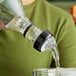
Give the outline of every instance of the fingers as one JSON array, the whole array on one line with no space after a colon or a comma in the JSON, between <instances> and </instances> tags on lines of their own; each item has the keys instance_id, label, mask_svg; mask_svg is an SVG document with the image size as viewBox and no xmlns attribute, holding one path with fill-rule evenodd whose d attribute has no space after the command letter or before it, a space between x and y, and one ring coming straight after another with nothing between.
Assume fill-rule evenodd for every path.
<instances>
[{"instance_id":1,"label":"fingers","mask_svg":"<svg viewBox=\"0 0 76 76\"><path fill-rule=\"evenodd\" d=\"M0 22L0 30L4 30L5 28L4 24L1 20Z\"/></svg>"}]
</instances>

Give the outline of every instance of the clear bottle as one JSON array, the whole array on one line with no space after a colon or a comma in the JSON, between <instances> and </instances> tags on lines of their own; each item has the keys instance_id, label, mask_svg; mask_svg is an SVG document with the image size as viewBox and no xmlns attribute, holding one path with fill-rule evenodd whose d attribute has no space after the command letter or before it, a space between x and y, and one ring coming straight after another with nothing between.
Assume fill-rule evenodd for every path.
<instances>
[{"instance_id":1,"label":"clear bottle","mask_svg":"<svg viewBox=\"0 0 76 76\"><path fill-rule=\"evenodd\" d=\"M53 48L56 43L56 42L52 34L52 32L51 34L48 30L44 31L43 31L37 27L36 28L36 24L35 26L26 16L26 19L25 20L17 16L16 16L10 21L12 22L10 22L6 25L6 29L7 28L14 30L15 30L22 33L24 37L28 38L29 40L33 42L34 46L34 48L40 51L50 50L48 49Z\"/></svg>"},{"instance_id":2,"label":"clear bottle","mask_svg":"<svg viewBox=\"0 0 76 76\"><path fill-rule=\"evenodd\" d=\"M43 31L37 27L35 27L37 26L33 24L27 17L24 12L21 0L13 0L15 1L11 0L1 0L0 2L4 7L5 5L5 7L7 10L8 11L14 16L12 20L6 25L5 26L6 28L20 32L25 36L23 37L25 37L32 41L34 45L34 48L41 51L44 51L54 47L56 44L56 42L52 34L51 32L50 34L50 32L46 30L47 31Z\"/></svg>"}]
</instances>

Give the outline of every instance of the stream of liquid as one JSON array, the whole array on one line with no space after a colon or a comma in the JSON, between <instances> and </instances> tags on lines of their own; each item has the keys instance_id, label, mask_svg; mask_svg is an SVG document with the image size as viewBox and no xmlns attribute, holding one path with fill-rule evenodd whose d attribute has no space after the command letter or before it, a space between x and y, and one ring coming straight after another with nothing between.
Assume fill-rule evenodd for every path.
<instances>
[{"instance_id":1,"label":"stream of liquid","mask_svg":"<svg viewBox=\"0 0 76 76\"><path fill-rule=\"evenodd\" d=\"M51 35L49 35L46 40L44 44L45 45L43 45L41 50L43 51L48 50L52 53L53 58L55 62L56 68L56 76L60 76L60 64L59 60L60 60L59 56L59 52L58 49L57 44L54 37Z\"/></svg>"},{"instance_id":2,"label":"stream of liquid","mask_svg":"<svg viewBox=\"0 0 76 76\"><path fill-rule=\"evenodd\" d=\"M60 76L60 66L59 57L59 53L57 47L58 46L54 47L52 53L54 61L55 59L56 71L56 76Z\"/></svg>"}]
</instances>

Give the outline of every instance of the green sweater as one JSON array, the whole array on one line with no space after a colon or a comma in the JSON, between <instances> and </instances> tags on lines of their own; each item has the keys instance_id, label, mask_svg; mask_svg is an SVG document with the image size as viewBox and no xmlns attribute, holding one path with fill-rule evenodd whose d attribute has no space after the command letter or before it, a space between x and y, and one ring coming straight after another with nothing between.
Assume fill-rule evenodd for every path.
<instances>
[{"instance_id":1,"label":"green sweater","mask_svg":"<svg viewBox=\"0 0 76 76\"><path fill-rule=\"evenodd\" d=\"M35 2L30 5L26 6L24 6L24 10L26 11L26 14L32 22L36 24L37 26L38 27L43 30L48 30L53 33L54 36L56 40L58 46L60 57L60 63L61 67L76 67L76 28L71 17L68 13L61 9L56 7L49 3L45 0L36 0ZM0 33L0 76L32 76L32 70L38 68L50 68L50 66L52 63L52 55L50 51L40 52L39 52L33 48L33 44L27 39L23 37L21 33L11 30L1 30ZM5 14L5 12L1 13L4 14Z\"/></svg>"}]
</instances>

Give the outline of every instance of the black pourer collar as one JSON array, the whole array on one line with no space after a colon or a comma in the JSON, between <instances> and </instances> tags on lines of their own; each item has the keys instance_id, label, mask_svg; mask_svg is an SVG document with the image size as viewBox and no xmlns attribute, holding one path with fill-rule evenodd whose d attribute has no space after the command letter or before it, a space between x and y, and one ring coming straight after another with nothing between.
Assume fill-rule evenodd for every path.
<instances>
[{"instance_id":1,"label":"black pourer collar","mask_svg":"<svg viewBox=\"0 0 76 76\"><path fill-rule=\"evenodd\" d=\"M50 34L53 35L47 30L45 31L43 31L36 40L34 44L34 48L39 51L41 52L41 48L45 41L48 35Z\"/></svg>"}]
</instances>

